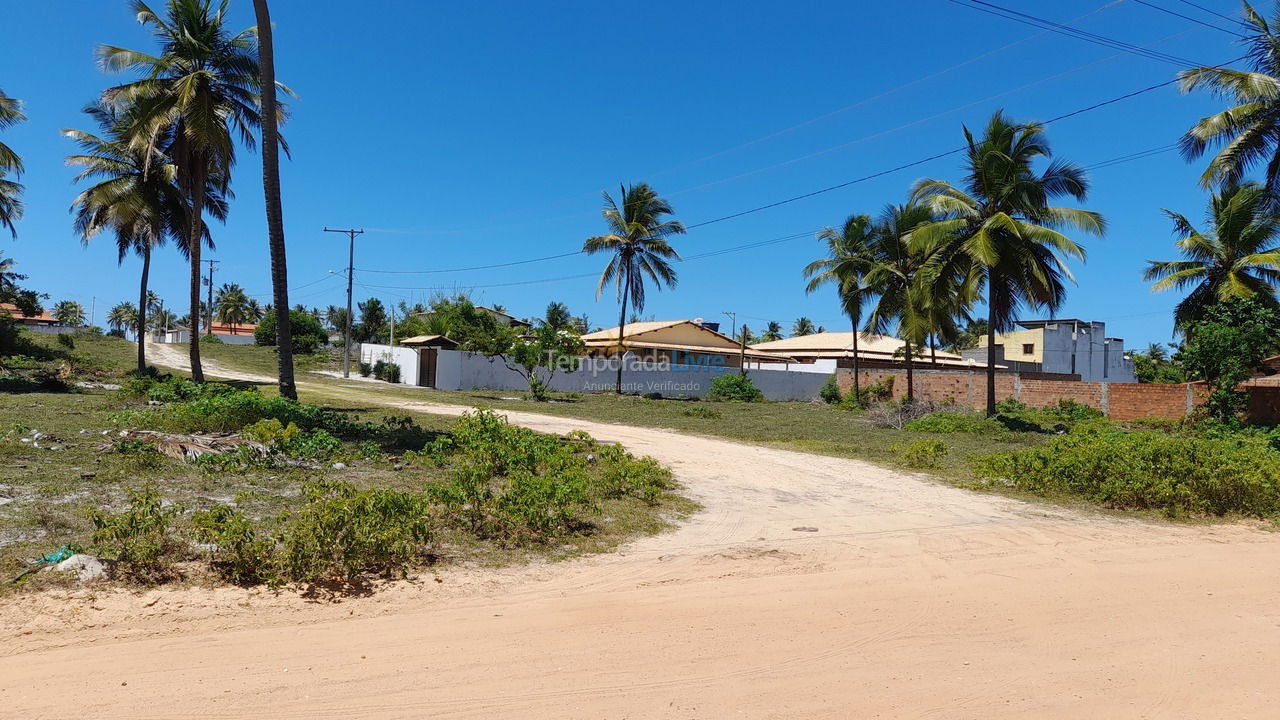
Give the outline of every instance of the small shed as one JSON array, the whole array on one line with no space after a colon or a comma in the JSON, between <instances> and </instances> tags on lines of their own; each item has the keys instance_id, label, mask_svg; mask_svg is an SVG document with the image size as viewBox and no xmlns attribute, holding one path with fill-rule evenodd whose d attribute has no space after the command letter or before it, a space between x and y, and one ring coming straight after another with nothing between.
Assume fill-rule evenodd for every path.
<instances>
[{"instance_id":1,"label":"small shed","mask_svg":"<svg viewBox=\"0 0 1280 720\"><path fill-rule=\"evenodd\" d=\"M404 347L429 348L456 350L458 346L457 343L442 335L421 335L402 339L398 344Z\"/></svg>"}]
</instances>

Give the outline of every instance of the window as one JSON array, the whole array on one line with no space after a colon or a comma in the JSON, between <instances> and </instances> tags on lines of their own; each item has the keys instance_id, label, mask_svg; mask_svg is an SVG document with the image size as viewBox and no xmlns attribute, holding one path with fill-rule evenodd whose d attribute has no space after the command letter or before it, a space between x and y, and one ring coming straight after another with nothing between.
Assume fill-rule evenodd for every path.
<instances>
[{"instance_id":1,"label":"window","mask_svg":"<svg viewBox=\"0 0 1280 720\"><path fill-rule=\"evenodd\" d=\"M1024 343L1022 346L1022 353L1025 355L1033 355L1035 346L1033 343Z\"/></svg>"}]
</instances>

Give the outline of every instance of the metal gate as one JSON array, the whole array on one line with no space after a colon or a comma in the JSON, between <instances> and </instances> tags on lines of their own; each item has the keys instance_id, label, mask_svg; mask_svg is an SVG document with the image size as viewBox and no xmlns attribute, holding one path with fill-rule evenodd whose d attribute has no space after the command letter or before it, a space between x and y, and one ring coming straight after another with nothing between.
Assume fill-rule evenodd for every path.
<instances>
[{"instance_id":1,"label":"metal gate","mask_svg":"<svg viewBox=\"0 0 1280 720\"><path fill-rule=\"evenodd\" d=\"M418 386L435 388L436 379L437 357L437 348L419 348L419 366Z\"/></svg>"}]
</instances>

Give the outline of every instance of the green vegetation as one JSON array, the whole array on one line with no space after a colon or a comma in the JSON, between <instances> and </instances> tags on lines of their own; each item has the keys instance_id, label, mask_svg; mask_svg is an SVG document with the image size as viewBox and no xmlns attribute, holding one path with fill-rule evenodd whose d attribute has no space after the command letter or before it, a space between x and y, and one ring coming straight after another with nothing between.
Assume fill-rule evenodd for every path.
<instances>
[{"instance_id":1,"label":"green vegetation","mask_svg":"<svg viewBox=\"0 0 1280 720\"><path fill-rule=\"evenodd\" d=\"M303 355L316 354L328 342L328 334L318 319L309 313L293 310L289 313L293 352ZM275 313L268 313L263 317L254 334L256 345L276 347L277 337Z\"/></svg>"},{"instance_id":2,"label":"green vegetation","mask_svg":"<svg viewBox=\"0 0 1280 720\"><path fill-rule=\"evenodd\" d=\"M1189 371L1206 380L1210 390L1205 408L1210 416L1222 422L1234 422L1247 407L1248 395L1238 387L1261 367L1264 359L1280 348L1280 316L1270 302L1262 300L1260 294L1248 297L1234 297L1209 306L1187 329L1188 338L1179 353L1180 360Z\"/></svg>"},{"instance_id":3,"label":"green vegetation","mask_svg":"<svg viewBox=\"0 0 1280 720\"><path fill-rule=\"evenodd\" d=\"M747 402L760 402L764 400L763 393L754 385L747 374L727 373L718 376L712 380L707 396L707 400L716 401Z\"/></svg>"}]
</instances>

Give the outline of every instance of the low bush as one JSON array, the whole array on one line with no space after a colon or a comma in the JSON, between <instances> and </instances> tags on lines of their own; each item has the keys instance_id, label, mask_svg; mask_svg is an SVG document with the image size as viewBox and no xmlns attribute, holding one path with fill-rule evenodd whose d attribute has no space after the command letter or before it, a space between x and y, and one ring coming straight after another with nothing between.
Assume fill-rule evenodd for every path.
<instances>
[{"instance_id":1,"label":"low bush","mask_svg":"<svg viewBox=\"0 0 1280 720\"><path fill-rule=\"evenodd\" d=\"M842 395L836 375L830 375L819 391L819 397L825 402L829 404L836 404L840 403L842 399Z\"/></svg>"},{"instance_id":2,"label":"low bush","mask_svg":"<svg viewBox=\"0 0 1280 720\"><path fill-rule=\"evenodd\" d=\"M908 421L903 426L904 430L944 434L965 433L988 435L998 435L1007 432L1004 426L980 413L957 411L941 411Z\"/></svg>"},{"instance_id":3,"label":"low bush","mask_svg":"<svg viewBox=\"0 0 1280 720\"><path fill-rule=\"evenodd\" d=\"M920 469L936 469L941 467L942 461L949 453L949 447L940 440L932 439L922 439L913 441L901 449L900 453L904 464L910 467Z\"/></svg>"},{"instance_id":4,"label":"low bush","mask_svg":"<svg viewBox=\"0 0 1280 720\"><path fill-rule=\"evenodd\" d=\"M370 377L373 372L373 365L363 361L358 364L359 374L363 377Z\"/></svg>"},{"instance_id":5,"label":"low bush","mask_svg":"<svg viewBox=\"0 0 1280 720\"><path fill-rule=\"evenodd\" d=\"M116 414L115 419L118 424L180 433L201 432L235 432L260 420L275 419L286 425L291 423L308 430L323 430L336 435L350 434L358 430L359 426L340 413L315 406L295 402L282 397L266 398L253 391L233 391L205 395L190 401Z\"/></svg>"},{"instance_id":6,"label":"low bush","mask_svg":"<svg viewBox=\"0 0 1280 720\"><path fill-rule=\"evenodd\" d=\"M92 541L100 556L116 563L115 576L150 583L165 579L171 575L171 564L179 544L170 531L171 522L177 513L176 509L163 507L157 488L149 485L130 494L130 506L121 513L108 513L96 508L89 510L89 517L94 526Z\"/></svg>"},{"instance_id":7,"label":"low bush","mask_svg":"<svg viewBox=\"0 0 1280 720\"><path fill-rule=\"evenodd\" d=\"M193 515L194 535L197 541L213 546L210 553L214 568L225 578L234 584L247 585L262 583L276 584L283 579L278 572L275 539L261 538L251 521L239 510L226 505L216 505L206 511Z\"/></svg>"},{"instance_id":8,"label":"low bush","mask_svg":"<svg viewBox=\"0 0 1280 720\"><path fill-rule=\"evenodd\" d=\"M670 471L659 464L651 457L637 458L624 450L619 444L601 447L598 459L601 467L597 483L605 497L614 498L629 496L635 497L649 503L655 503L663 493L676 487Z\"/></svg>"},{"instance_id":9,"label":"low bush","mask_svg":"<svg viewBox=\"0 0 1280 720\"><path fill-rule=\"evenodd\" d=\"M747 375L736 373L726 373L713 379L707 396L708 400L742 402L758 402L764 399L763 393L753 384Z\"/></svg>"},{"instance_id":10,"label":"low bush","mask_svg":"<svg viewBox=\"0 0 1280 720\"><path fill-rule=\"evenodd\" d=\"M223 345L226 343L219 336L211 334L205 334L200 337L199 343L203 345Z\"/></svg>"},{"instance_id":11,"label":"low bush","mask_svg":"<svg viewBox=\"0 0 1280 720\"><path fill-rule=\"evenodd\" d=\"M302 430L293 422L285 424L275 417L259 421L244 428L242 434L288 457L306 460L330 460L342 451L342 442L324 429L309 431Z\"/></svg>"},{"instance_id":12,"label":"low bush","mask_svg":"<svg viewBox=\"0 0 1280 720\"><path fill-rule=\"evenodd\" d=\"M380 360L373 365L372 374L376 379L391 383L400 383L401 369L398 364Z\"/></svg>"},{"instance_id":13,"label":"low bush","mask_svg":"<svg viewBox=\"0 0 1280 720\"><path fill-rule=\"evenodd\" d=\"M212 382L198 383L188 379L166 375L135 375L125 381L120 392L126 396L141 397L154 402L169 403L184 402L200 398L235 393L237 389L230 385Z\"/></svg>"},{"instance_id":14,"label":"low bush","mask_svg":"<svg viewBox=\"0 0 1280 720\"><path fill-rule=\"evenodd\" d=\"M1244 445L1237 441L1173 436L1154 432L1121 430L1090 424L1035 448L978 459L973 467L976 475L988 482L1004 484L1042 495L1073 495L1114 508L1159 509L1174 515L1184 513L1220 515L1231 513L1264 516L1280 513L1280 454L1263 447Z\"/></svg>"}]
</instances>

